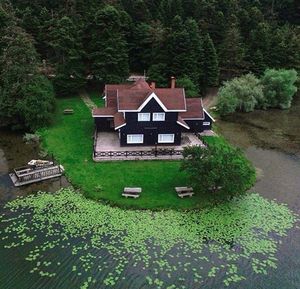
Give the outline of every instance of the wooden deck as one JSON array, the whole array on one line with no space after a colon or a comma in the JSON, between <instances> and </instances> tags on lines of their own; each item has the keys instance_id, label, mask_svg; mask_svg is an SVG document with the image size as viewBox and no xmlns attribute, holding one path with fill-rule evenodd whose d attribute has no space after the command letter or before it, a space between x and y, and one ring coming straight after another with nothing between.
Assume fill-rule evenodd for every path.
<instances>
[{"instance_id":1,"label":"wooden deck","mask_svg":"<svg viewBox=\"0 0 300 289\"><path fill-rule=\"evenodd\" d=\"M63 166L59 165L54 165L52 166L48 166L44 168L32 169L28 167L21 168L17 169L14 170L14 173L9 174L10 177L13 183L16 187L25 185L53 178L62 176L64 172L64 170Z\"/></svg>"},{"instance_id":2,"label":"wooden deck","mask_svg":"<svg viewBox=\"0 0 300 289\"><path fill-rule=\"evenodd\" d=\"M93 160L97 162L108 161L114 161L137 160L179 160L183 158L182 154L184 147L188 146L197 145L201 147L205 147L202 141L195 135L191 133L185 133L182 135L183 137L182 145L178 146L129 146L121 147L119 139L117 133L111 132L99 132L95 134L94 147Z\"/></svg>"}]
</instances>

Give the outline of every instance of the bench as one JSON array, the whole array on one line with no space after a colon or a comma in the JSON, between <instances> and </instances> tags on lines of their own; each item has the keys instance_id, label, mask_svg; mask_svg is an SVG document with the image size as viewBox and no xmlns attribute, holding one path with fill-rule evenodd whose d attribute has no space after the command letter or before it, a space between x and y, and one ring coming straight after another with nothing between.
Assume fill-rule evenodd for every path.
<instances>
[{"instance_id":1,"label":"bench","mask_svg":"<svg viewBox=\"0 0 300 289\"><path fill-rule=\"evenodd\" d=\"M75 113L74 112L74 110L72 109L64 109L64 114L67 115Z\"/></svg>"},{"instance_id":2,"label":"bench","mask_svg":"<svg viewBox=\"0 0 300 289\"><path fill-rule=\"evenodd\" d=\"M183 198L188 196L191 197L194 195L193 188L191 187L175 187L175 189L177 193L178 197Z\"/></svg>"},{"instance_id":3,"label":"bench","mask_svg":"<svg viewBox=\"0 0 300 289\"><path fill-rule=\"evenodd\" d=\"M123 191L122 196L126 197L137 198L139 197L141 192L142 192L142 189L138 187L125 187Z\"/></svg>"}]
</instances>

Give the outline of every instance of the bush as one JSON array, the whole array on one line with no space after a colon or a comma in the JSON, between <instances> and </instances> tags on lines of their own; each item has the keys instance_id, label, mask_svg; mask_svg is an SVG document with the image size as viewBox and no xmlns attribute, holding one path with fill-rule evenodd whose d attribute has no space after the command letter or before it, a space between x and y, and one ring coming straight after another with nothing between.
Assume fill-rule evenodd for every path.
<instances>
[{"instance_id":1,"label":"bush","mask_svg":"<svg viewBox=\"0 0 300 289\"><path fill-rule=\"evenodd\" d=\"M182 163L181 169L187 172L190 178L190 183L198 191L204 193L208 191L213 193L214 192L231 196L243 193L248 189L252 187L256 179L255 170L251 163L247 160L242 152L238 149L234 148L223 141L218 141L210 144L205 149L195 146L185 148L183 155L184 155L184 159Z\"/></svg>"},{"instance_id":2,"label":"bush","mask_svg":"<svg viewBox=\"0 0 300 289\"><path fill-rule=\"evenodd\" d=\"M177 82L177 87L185 88L185 93L187 97L195 97L199 96L199 91L197 87L189 77L185 76L184 77L178 78L176 82Z\"/></svg>"},{"instance_id":3,"label":"bush","mask_svg":"<svg viewBox=\"0 0 300 289\"><path fill-rule=\"evenodd\" d=\"M261 81L263 85L264 99L264 107L272 107L284 109L290 108L293 97L297 91L297 87L294 85L298 78L296 70L288 70L282 69L278 70L272 69L267 69L264 74Z\"/></svg>"},{"instance_id":4,"label":"bush","mask_svg":"<svg viewBox=\"0 0 300 289\"><path fill-rule=\"evenodd\" d=\"M257 78L252 74L248 74L235 79L225 82L224 86L220 90L218 94L218 99L217 108L220 115L225 115L233 112L237 110L248 112L253 111L258 103L262 103L264 98L263 92L263 88L258 78Z\"/></svg>"},{"instance_id":5,"label":"bush","mask_svg":"<svg viewBox=\"0 0 300 289\"><path fill-rule=\"evenodd\" d=\"M45 76L38 75L33 77L27 86L24 87L22 92L23 98L17 102L17 108L18 112L24 123L25 127L33 131L37 130L39 128L47 126L51 122L55 108L55 96L52 84Z\"/></svg>"}]
</instances>

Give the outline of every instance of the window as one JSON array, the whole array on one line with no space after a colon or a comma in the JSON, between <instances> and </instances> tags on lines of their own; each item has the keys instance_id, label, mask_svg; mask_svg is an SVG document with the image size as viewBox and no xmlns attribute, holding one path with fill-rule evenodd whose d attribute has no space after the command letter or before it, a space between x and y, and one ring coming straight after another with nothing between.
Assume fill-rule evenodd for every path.
<instances>
[{"instance_id":1,"label":"window","mask_svg":"<svg viewBox=\"0 0 300 289\"><path fill-rule=\"evenodd\" d=\"M138 121L150 121L150 113L138 113Z\"/></svg>"},{"instance_id":2,"label":"window","mask_svg":"<svg viewBox=\"0 0 300 289\"><path fill-rule=\"evenodd\" d=\"M153 113L153 121L165 121L165 113Z\"/></svg>"},{"instance_id":3,"label":"window","mask_svg":"<svg viewBox=\"0 0 300 289\"><path fill-rule=\"evenodd\" d=\"M139 144L143 143L143 141L144 135L142 134L131 134L127 135L127 144Z\"/></svg>"},{"instance_id":4,"label":"window","mask_svg":"<svg viewBox=\"0 0 300 289\"><path fill-rule=\"evenodd\" d=\"M203 122L203 125L207 125L206 126L210 125L210 122Z\"/></svg>"},{"instance_id":5,"label":"window","mask_svg":"<svg viewBox=\"0 0 300 289\"><path fill-rule=\"evenodd\" d=\"M158 143L174 143L174 134L158 134Z\"/></svg>"}]
</instances>

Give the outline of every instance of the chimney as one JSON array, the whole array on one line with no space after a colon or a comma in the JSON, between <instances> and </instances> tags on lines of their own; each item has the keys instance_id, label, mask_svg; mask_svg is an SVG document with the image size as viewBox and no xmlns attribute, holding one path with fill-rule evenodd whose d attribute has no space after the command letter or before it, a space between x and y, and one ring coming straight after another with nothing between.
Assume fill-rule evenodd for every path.
<instances>
[{"instance_id":1,"label":"chimney","mask_svg":"<svg viewBox=\"0 0 300 289\"><path fill-rule=\"evenodd\" d=\"M174 89L176 86L176 79L173 75L171 78L171 89Z\"/></svg>"},{"instance_id":2,"label":"chimney","mask_svg":"<svg viewBox=\"0 0 300 289\"><path fill-rule=\"evenodd\" d=\"M151 82L151 86L150 84L151 89L153 89L153 91L156 87L156 86L155 82Z\"/></svg>"}]
</instances>

